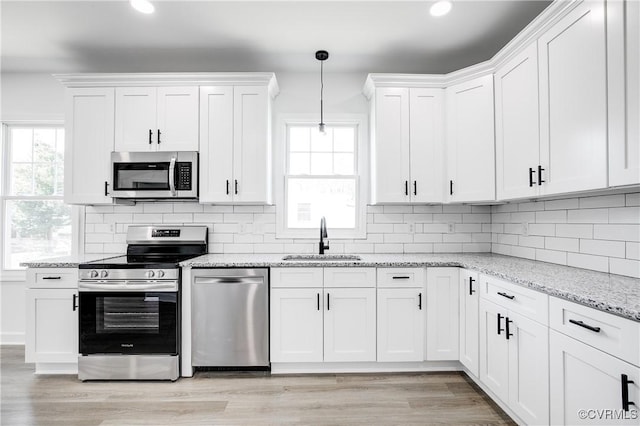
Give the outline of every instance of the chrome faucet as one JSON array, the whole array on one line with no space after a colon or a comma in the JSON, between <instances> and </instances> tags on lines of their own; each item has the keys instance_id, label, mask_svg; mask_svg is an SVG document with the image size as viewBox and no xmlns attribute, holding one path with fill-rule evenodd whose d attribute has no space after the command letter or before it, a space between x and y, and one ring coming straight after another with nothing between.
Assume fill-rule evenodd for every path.
<instances>
[{"instance_id":1,"label":"chrome faucet","mask_svg":"<svg viewBox=\"0 0 640 426\"><path fill-rule=\"evenodd\" d=\"M319 250L319 254L324 254L325 250L329 250L329 244L327 240L325 243L324 239L328 237L326 225L326 220L324 216L321 218L320 225L320 235Z\"/></svg>"}]
</instances>

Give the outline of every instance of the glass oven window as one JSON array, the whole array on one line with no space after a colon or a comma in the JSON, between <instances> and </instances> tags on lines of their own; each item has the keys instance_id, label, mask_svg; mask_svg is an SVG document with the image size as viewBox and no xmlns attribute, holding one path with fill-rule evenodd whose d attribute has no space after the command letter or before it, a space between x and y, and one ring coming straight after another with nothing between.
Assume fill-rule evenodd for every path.
<instances>
[{"instance_id":1,"label":"glass oven window","mask_svg":"<svg viewBox=\"0 0 640 426\"><path fill-rule=\"evenodd\" d=\"M114 163L114 190L169 190L169 163Z\"/></svg>"},{"instance_id":2,"label":"glass oven window","mask_svg":"<svg viewBox=\"0 0 640 426\"><path fill-rule=\"evenodd\" d=\"M96 300L96 320L97 318L96 330L96 334L125 333L152 334L158 334L160 330L160 296L152 296L131 297L104 297Z\"/></svg>"}]
</instances>

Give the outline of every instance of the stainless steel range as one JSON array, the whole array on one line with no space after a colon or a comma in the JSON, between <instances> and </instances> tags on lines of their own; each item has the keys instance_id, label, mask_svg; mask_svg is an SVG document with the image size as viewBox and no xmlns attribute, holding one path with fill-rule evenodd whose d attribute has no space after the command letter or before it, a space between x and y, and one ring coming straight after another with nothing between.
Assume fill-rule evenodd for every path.
<instances>
[{"instance_id":1,"label":"stainless steel range","mask_svg":"<svg viewBox=\"0 0 640 426\"><path fill-rule=\"evenodd\" d=\"M179 376L180 284L181 272L178 262L207 253L207 226L129 226L127 234L127 255L79 264L79 326L80 330L78 376L80 380L176 380Z\"/></svg>"}]
</instances>

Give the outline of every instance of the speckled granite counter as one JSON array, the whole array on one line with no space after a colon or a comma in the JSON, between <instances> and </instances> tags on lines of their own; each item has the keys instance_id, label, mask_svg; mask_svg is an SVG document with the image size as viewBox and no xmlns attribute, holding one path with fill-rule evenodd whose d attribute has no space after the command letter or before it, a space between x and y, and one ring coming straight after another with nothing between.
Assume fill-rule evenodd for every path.
<instances>
[{"instance_id":1,"label":"speckled granite counter","mask_svg":"<svg viewBox=\"0 0 640 426\"><path fill-rule=\"evenodd\" d=\"M68 256L29 262L21 262L20 266L32 268L77 268L79 264L92 261L109 258L120 256L122 254L87 254L83 255Z\"/></svg>"},{"instance_id":2,"label":"speckled granite counter","mask_svg":"<svg viewBox=\"0 0 640 426\"><path fill-rule=\"evenodd\" d=\"M363 261L282 261L282 254L249 254L205 255L181 263L181 266L198 268L215 267L323 267L346 266L373 267L441 267L448 266L463 267L500 278L555 296L640 322L640 279L632 278L518 258L494 254L474 254L444 253L437 254L360 254Z\"/></svg>"}]
</instances>

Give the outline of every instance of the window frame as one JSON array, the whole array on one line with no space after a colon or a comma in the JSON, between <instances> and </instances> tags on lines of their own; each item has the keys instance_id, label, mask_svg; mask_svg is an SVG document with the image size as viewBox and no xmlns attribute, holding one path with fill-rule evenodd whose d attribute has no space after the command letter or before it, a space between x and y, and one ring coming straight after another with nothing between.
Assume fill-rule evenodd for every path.
<instances>
[{"instance_id":1,"label":"window frame","mask_svg":"<svg viewBox=\"0 0 640 426\"><path fill-rule=\"evenodd\" d=\"M290 126L301 125L318 126L318 114L281 114L277 116L275 152L274 157L274 191L276 206L276 239L319 239L319 222L317 228L307 229L288 228L286 224L287 214L287 193L288 135L287 131ZM329 240L352 239L366 239L366 231L368 180L368 119L366 114L326 114L324 120L327 127L345 125L356 125L356 144L354 151L355 159L356 205L356 226L352 229L346 229L332 228L329 220L327 224ZM308 178L339 178L339 175L309 175Z\"/></svg>"},{"instance_id":2,"label":"window frame","mask_svg":"<svg viewBox=\"0 0 640 426\"><path fill-rule=\"evenodd\" d=\"M22 281L26 279L25 268L8 268L5 262L4 250L6 242L8 227L6 212L8 201L33 200L59 200L64 202L64 195L33 196L15 195L10 195L10 160L11 156L10 147L10 129L15 128L61 128L66 131L63 120L41 120L37 121L4 121L0 123L2 144L0 151L0 239L3 255L0 261L0 281ZM72 206L71 213L71 251L70 256L77 256L81 251L82 244L81 231L82 208L78 206Z\"/></svg>"}]
</instances>

